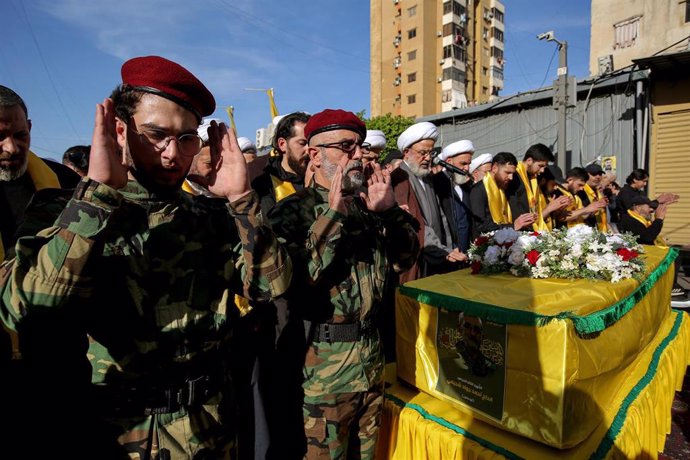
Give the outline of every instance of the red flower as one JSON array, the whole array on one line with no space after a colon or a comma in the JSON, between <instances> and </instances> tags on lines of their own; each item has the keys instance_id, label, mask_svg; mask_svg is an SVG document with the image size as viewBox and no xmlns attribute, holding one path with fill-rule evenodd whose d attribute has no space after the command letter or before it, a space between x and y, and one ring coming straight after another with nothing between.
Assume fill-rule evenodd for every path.
<instances>
[{"instance_id":1,"label":"red flower","mask_svg":"<svg viewBox=\"0 0 690 460\"><path fill-rule=\"evenodd\" d=\"M488 237L484 236L480 236L475 239L474 244L477 246L481 246L485 244L489 241Z\"/></svg>"},{"instance_id":2,"label":"red flower","mask_svg":"<svg viewBox=\"0 0 690 460\"><path fill-rule=\"evenodd\" d=\"M536 266L536 264L539 259L541 254L536 250L533 249L526 254L526 257L529 262L532 266Z\"/></svg>"},{"instance_id":3,"label":"red flower","mask_svg":"<svg viewBox=\"0 0 690 460\"><path fill-rule=\"evenodd\" d=\"M534 231L529 235L537 237L541 235L539 234L541 233Z\"/></svg>"},{"instance_id":4,"label":"red flower","mask_svg":"<svg viewBox=\"0 0 690 460\"><path fill-rule=\"evenodd\" d=\"M480 273L481 267L481 262L478 260L476 260L471 263L471 274L476 274Z\"/></svg>"},{"instance_id":5,"label":"red flower","mask_svg":"<svg viewBox=\"0 0 690 460\"><path fill-rule=\"evenodd\" d=\"M628 261L635 258L639 255L636 251L625 248L620 248L616 250L616 254L621 257L624 261Z\"/></svg>"}]
</instances>

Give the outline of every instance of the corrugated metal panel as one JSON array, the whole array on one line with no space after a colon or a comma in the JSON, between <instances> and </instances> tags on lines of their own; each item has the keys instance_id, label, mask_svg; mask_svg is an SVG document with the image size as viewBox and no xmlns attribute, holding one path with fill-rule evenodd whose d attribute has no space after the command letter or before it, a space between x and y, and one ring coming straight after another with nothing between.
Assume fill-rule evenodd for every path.
<instances>
[{"instance_id":1,"label":"corrugated metal panel","mask_svg":"<svg viewBox=\"0 0 690 460\"><path fill-rule=\"evenodd\" d=\"M577 105L568 112L567 133L567 145L570 159L567 163L572 166L582 165L592 161L599 156L617 156L617 175L620 183L632 170L634 162L634 95L621 92L590 99L585 113L585 101L578 101ZM440 126L439 144L443 146L461 139L468 139L473 142L478 153L506 151L513 152L520 160L529 146L536 143L544 143L556 151L557 133L557 113L550 104L525 109L517 106L506 112L483 114L478 118L446 118Z\"/></svg>"},{"instance_id":2,"label":"corrugated metal panel","mask_svg":"<svg viewBox=\"0 0 690 460\"><path fill-rule=\"evenodd\" d=\"M684 166L687 162L690 143L690 110L683 110L674 112L658 114L656 122L655 151L653 162L654 180L650 188L650 195L656 195L662 192L673 192L681 195L680 201L669 207L663 228L663 235L671 245L690 245L690 183L687 172Z\"/></svg>"}]
</instances>

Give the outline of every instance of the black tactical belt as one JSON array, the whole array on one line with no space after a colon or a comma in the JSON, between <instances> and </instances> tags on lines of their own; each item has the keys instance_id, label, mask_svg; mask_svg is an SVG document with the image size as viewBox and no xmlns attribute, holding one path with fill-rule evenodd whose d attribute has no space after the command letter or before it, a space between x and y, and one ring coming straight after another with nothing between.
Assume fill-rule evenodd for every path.
<instances>
[{"instance_id":1,"label":"black tactical belt","mask_svg":"<svg viewBox=\"0 0 690 460\"><path fill-rule=\"evenodd\" d=\"M363 338L372 337L374 330L373 324L370 320L365 322L347 323L338 323L334 324L330 323L316 324L313 325L313 342L326 342L330 343L339 342L357 342Z\"/></svg>"},{"instance_id":2,"label":"black tactical belt","mask_svg":"<svg viewBox=\"0 0 690 460\"><path fill-rule=\"evenodd\" d=\"M96 399L95 403L107 412L117 415L147 415L173 413L183 408L200 406L208 401L210 397L217 393L220 386L218 380L206 375L184 381L179 384L164 388L121 387L115 388L115 385L92 385L92 393Z\"/></svg>"}]
</instances>

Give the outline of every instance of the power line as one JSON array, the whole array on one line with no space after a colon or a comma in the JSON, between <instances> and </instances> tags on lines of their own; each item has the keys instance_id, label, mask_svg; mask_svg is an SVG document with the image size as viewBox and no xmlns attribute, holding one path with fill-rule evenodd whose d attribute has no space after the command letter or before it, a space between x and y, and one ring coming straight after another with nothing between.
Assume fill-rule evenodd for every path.
<instances>
[{"instance_id":1,"label":"power line","mask_svg":"<svg viewBox=\"0 0 690 460\"><path fill-rule=\"evenodd\" d=\"M19 2L22 8L29 31L37 50L41 62L61 108L69 124L77 138L82 138L77 131L75 126L71 119L61 98L51 74L51 73L47 65L30 21L25 6L23 2Z\"/></svg>"}]
</instances>

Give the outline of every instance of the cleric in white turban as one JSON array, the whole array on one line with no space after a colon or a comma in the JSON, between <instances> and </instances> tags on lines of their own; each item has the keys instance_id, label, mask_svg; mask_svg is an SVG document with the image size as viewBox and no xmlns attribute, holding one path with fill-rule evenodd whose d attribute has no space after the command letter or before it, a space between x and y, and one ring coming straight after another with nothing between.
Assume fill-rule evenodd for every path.
<instances>
[{"instance_id":1,"label":"cleric in white turban","mask_svg":"<svg viewBox=\"0 0 690 460\"><path fill-rule=\"evenodd\" d=\"M378 152L382 151L386 146L386 138L384 133L380 130L367 130L366 139L365 137L364 143L369 145L372 150Z\"/></svg>"},{"instance_id":2,"label":"cleric in white turban","mask_svg":"<svg viewBox=\"0 0 690 460\"><path fill-rule=\"evenodd\" d=\"M402 153L407 148L420 141L429 139L435 141L437 140L439 133L438 128L433 123L427 122L421 122L414 124L405 130L398 138L397 143L398 148Z\"/></svg>"},{"instance_id":3,"label":"cleric in white turban","mask_svg":"<svg viewBox=\"0 0 690 460\"><path fill-rule=\"evenodd\" d=\"M493 156L491 153L485 153L479 155L472 160L470 164L470 173L473 173L476 169L485 164L488 164L492 162Z\"/></svg>"},{"instance_id":4,"label":"cleric in white turban","mask_svg":"<svg viewBox=\"0 0 690 460\"><path fill-rule=\"evenodd\" d=\"M467 140L461 140L456 142L452 143L445 147L443 149L439 155L439 159L446 161L449 159L462 153L468 153L473 154L475 150L473 145L471 141Z\"/></svg>"},{"instance_id":5,"label":"cleric in white turban","mask_svg":"<svg viewBox=\"0 0 690 460\"><path fill-rule=\"evenodd\" d=\"M223 123L222 119L214 118L205 118L199 126L197 130L199 136L205 144L208 142L209 138L207 131L210 126L212 121L214 121L218 124Z\"/></svg>"},{"instance_id":6,"label":"cleric in white turban","mask_svg":"<svg viewBox=\"0 0 690 460\"><path fill-rule=\"evenodd\" d=\"M237 140L239 146L244 156L247 163L250 163L256 159L257 154L257 150L256 146L249 138L245 137L238 137Z\"/></svg>"}]
</instances>

